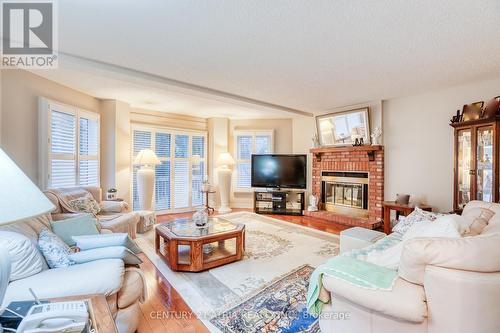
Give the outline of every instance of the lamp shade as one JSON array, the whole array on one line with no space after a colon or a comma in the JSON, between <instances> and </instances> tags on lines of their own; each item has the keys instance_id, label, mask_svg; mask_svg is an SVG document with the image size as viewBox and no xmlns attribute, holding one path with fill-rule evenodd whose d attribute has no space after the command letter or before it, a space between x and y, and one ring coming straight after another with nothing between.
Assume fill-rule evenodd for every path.
<instances>
[{"instance_id":1,"label":"lamp shade","mask_svg":"<svg viewBox=\"0 0 500 333\"><path fill-rule=\"evenodd\" d=\"M155 153L150 149L144 149L139 152L134 161L135 166L136 165L143 165L152 166L161 164L160 160L159 159Z\"/></svg>"},{"instance_id":2,"label":"lamp shade","mask_svg":"<svg viewBox=\"0 0 500 333\"><path fill-rule=\"evenodd\" d=\"M0 225L12 223L25 219L38 216L52 211L55 207L50 201L26 175L21 170L8 156L0 147Z\"/></svg>"},{"instance_id":3,"label":"lamp shade","mask_svg":"<svg viewBox=\"0 0 500 333\"><path fill-rule=\"evenodd\" d=\"M221 153L218 158L216 163L218 167L219 166L227 166L229 167L235 164L235 162L231 155L227 152L223 153Z\"/></svg>"}]
</instances>

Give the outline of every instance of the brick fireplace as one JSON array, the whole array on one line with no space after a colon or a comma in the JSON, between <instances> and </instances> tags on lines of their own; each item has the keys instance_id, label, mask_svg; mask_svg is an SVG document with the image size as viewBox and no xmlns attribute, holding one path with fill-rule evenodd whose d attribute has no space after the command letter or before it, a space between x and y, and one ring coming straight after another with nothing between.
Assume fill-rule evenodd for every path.
<instances>
[{"instance_id":1,"label":"brick fireplace","mask_svg":"<svg viewBox=\"0 0 500 333\"><path fill-rule=\"evenodd\" d=\"M382 203L384 199L384 151L382 146L368 146L346 147L315 148L310 151L313 155L312 176L312 191L320 200L319 211L315 212L306 211L305 215L319 218L342 224L365 227L372 229L381 225L382 213Z\"/></svg>"}]
</instances>

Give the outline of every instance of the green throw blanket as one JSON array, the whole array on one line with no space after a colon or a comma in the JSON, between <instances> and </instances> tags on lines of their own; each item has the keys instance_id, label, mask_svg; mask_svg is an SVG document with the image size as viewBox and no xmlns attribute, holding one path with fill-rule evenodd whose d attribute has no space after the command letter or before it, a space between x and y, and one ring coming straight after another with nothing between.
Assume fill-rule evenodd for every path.
<instances>
[{"instance_id":1,"label":"green throw blanket","mask_svg":"<svg viewBox=\"0 0 500 333\"><path fill-rule=\"evenodd\" d=\"M373 290L392 290L395 281L397 277L397 271L345 256L338 256L329 260L324 264L317 267L311 276L307 298L307 306L309 313L317 316L321 313L321 309L325 301L319 298L322 287L322 278L324 274L331 276L360 287Z\"/></svg>"}]
</instances>

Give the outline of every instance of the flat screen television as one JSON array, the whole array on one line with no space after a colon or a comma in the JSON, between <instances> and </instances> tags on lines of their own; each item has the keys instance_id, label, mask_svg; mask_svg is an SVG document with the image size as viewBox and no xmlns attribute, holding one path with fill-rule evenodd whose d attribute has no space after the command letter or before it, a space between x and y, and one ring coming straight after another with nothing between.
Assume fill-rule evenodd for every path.
<instances>
[{"instance_id":1,"label":"flat screen television","mask_svg":"<svg viewBox=\"0 0 500 333\"><path fill-rule=\"evenodd\" d=\"M289 188L304 189L306 188L307 162L307 155L293 155L271 154L262 155L256 154L251 157L252 166L251 179L251 186L258 188Z\"/></svg>"}]
</instances>

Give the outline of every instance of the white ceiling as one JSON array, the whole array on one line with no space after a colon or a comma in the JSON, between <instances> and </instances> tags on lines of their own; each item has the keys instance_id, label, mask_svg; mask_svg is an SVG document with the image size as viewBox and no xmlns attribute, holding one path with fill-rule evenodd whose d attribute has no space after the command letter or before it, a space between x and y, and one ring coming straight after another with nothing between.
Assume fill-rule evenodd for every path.
<instances>
[{"instance_id":1,"label":"white ceiling","mask_svg":"<svg viewBox=\"0 0 500 333\"><path fill-rule=\"evenodd\" d=\"M234 0L201 1L175 0L73 0L59 2L59 47L62 52L98 61L98 63L62 57L59 70L44 71L40 74L102 98L117 98L136 106L201 116L258 117L281 117L291 115L282 111L194 90L180 89L165 82L155 81L155 77L177 80L258 100L317 114L339 106L402 96L500 75L500 0L415 0L411 1L389 0L256 0L252 1ZM139 77L121 67L152 75ZM103 63L120 66L107 68Z\"/></svg>"}]
</instances>

